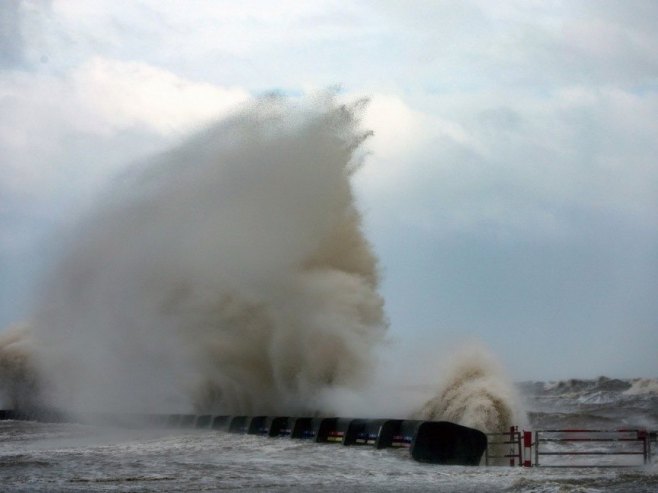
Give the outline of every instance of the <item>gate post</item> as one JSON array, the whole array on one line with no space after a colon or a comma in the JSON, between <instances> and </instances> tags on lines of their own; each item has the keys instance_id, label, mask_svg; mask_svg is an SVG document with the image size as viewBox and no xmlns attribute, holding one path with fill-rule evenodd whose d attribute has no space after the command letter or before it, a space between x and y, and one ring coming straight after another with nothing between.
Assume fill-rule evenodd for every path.
<instances>
[{"instance_id":1,"label":"gate post","mask_svg":"<svg viewBox=\"0 0 658 493\"><path fill-rule=\"evenodd\" d=\"M525 467L532 467L532 432L523 430L523 441L524 449L523 460L524 458L523 465Z\"/></svg>"},{"instance_id":2,"label":"gate post","mask_svg":"<svg viewBox=\"0 0 658 493\"><path fill-rule=\"evenodd\" d=\"M535 434L534 446L535 444L535 461L534 463L535 467L539 466L539 431L535 431L534 436Z\"/></svg>"},{"instance_id":3,"label":"gate post","mask_svg":"<svg viewBox=\"0 0 658 493\"><path fill-rule=\"evenodd\" d=\"M509 431L510 435L509 443L511 444L510 447L510 452L512 452L513 450L513 445L515 441L515 435L517 428L518 427L512 426L511 426ZM515 466L515 461L514 454L510 453L510 466Z\"/></svg>"},{"instance_id":4,"label":"gate post","mask_svg":"<svg viewBox=\"0 0 658 493\"><path fill-rule=\"evenodd\" d=\"M649 433L645 430L640 430L637 434L637 438L643 441L643 460L645 465L650 464L650 452Z\"/></svg>"}]
</instances>

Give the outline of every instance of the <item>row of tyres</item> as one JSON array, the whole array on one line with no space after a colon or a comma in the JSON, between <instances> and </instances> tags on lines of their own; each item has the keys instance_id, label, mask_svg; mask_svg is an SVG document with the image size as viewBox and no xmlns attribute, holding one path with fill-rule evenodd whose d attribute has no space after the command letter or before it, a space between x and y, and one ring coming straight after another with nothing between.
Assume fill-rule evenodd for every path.
<instances>
[{"instance_id":1,"label":"row of tyres","mask_svg":"<svg viewBox=\"0 0 658 493\"><path fill-rule=\"evenodd\" d=\"M478 465L487 447L487 436L481 431L444 421L431 421L388 419L370 419L327 417L236 416L214 415L183 415L161 416L159 424L172 427L181 427L211 429L232 433L311 440L320 443L331 443L349 446L368 445L379 449L404 447L409 449L412 457L417 461L437 464L454 465Z\"/></svg>"},{"instance_id":2,"label":"row of tyres","mask_svg":"<svg viewBox=\"0 0 658 493\"><path fill-rule=\"evenodd\" d=\"M370 419L327 417L236 416L220 415L168 414L145 415L141 414L96 414L87 416L90 421L120 426L150 426L176 428L190 428L216 430L231 433L308 440L320 443L330 443L351 446L372 446L379 449L388 448L408 448L413 459L422 462L450 465L478 465L487 447L487 436L481 431L444 421L431 421L388 419ZM34 410L27 412L0 410L0 420L29 420L45 422L66 422L71 419L66 414L44 410Z\"/></svg>"}]
</instances>

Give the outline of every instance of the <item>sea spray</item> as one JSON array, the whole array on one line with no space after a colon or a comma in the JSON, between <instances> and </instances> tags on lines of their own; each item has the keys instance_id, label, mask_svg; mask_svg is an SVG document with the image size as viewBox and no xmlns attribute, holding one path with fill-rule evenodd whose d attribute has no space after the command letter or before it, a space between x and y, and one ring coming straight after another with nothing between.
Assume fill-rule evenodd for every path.
<instances>
[{"instance_id":1,"label":"sea spray","mask_svg":"<svg viewBox=\"0 0 658 493\"><path fill-rule=\"evenodd\" d=\"M22 325L8 328L0 334L0 408L11 409L24 409L38 406L39 382L33 359L33 340L28 326Z\"/></svg>"},{"instance_id":2,"label":"sea spray","mask_svg":"<svg viewBox=\"0 0 658 493\"><path fill-rule=\"evenodd\" d=\"M521 409L519 396L513 384L491 353L476 341L472 341L455 353L447 362L438 392L415 414L417 419L450 421L491 433L506 432L513 426L523 426L526 421Z\"/></svg>"},{"instance_id":3,"label":"sea spray","mask_svg":"<svg viewBox=\"0 0 658 493\"><path fill-rule=\"evenodd\" d=\"M378 265L363 232L349 181L363 155L359 145L369 134L358 128L362 103L344 107L327 98L297 103L269 97L206 129L179 147L124 173L67 236L67 247L47 279L30 327L5 333L0 340L0 382L7 405L22 407L48 405L74 411L202 412L259 414L352 413L358 409L365 416L408 416L408 407L390 394L372 387L373 353L387 333L382 300L377 291ZM518 423L513 392L491 357L479 352L464 354L443 382L442 390L416 416L425 419L446 419L492 432ZM394 356L382 365L400 364ZM385 389L385 376L377 382Z\"/></svg>"},{"instance_id":4,"label":"sea spray","mask_svg":"<svg viewBox=\"0 0 658 493\"><path fill-rule=\"evenodd\" d=\"M384 337L386 326L382 299L377 291L377 262L363 234L349 179L360 163L359 145L369 134L359 129L358 118L362 103L344 107L328 97L295 104L278 98L266 98L198 134L183 145L125 174L92 211L75 227L66 252L48 280L32 327L35 339L35 358L42 381L43 397L51 406L80 411L134 411L163 412L190 409L221 413L299 413L318 410L318 397L333 388L358 387L368 378L372 368L372 350Z\"/></svg>"}]
</instances>

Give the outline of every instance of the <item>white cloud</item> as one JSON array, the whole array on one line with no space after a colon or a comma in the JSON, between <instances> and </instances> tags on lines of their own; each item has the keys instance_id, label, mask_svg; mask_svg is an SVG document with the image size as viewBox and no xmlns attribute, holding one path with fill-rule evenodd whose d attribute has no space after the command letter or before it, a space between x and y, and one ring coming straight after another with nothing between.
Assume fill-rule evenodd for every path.
<instances>
[{"instance_id":1,"label":"white cloud","mask_svg":"<svg viewBox=\"0 0 658 493\"><path fill-rule=\"evenodd\" d=\"M4 184L20 194L40 195L58 187L62 179L69 180L72 173L90 176L105 175L106 171L93 161L82 164L76 154L76 139L110 141L122 132L151 135L151 139L170 139L184 135L199 126L221 117L249 98L248 92L238 88L226 88L186 80L166 71L140 63L94 58L68 75L58 76L43 74L7 73L0 78L2 116L0 118L0 147L5 157L0 163ZM131 159L130 152L124 159ZM117 166L126 163L113 163Z\"/></svg>"},{"instance_id":2,"label":"white cloud","mask_svg":"<svg viewBox=\"0 0 658 493\"><path fill-rule=\"evenodd\" d=\"M559 90L544 98L517 97L495 94L448 94L442 97L423 98L423 112L396 96L375 96L364 125L375 130L375 136L369 144L372 154L357 182L374 222L404 224L426 234L441 236L480 231L495 231L497 237L513 241L535 238L558 240L579 236L584 215L602 214L649 232L658 226L654 212L658 204L658 169L652 157L658 152L658 144L653 137L657 132L658 97L652 94L636 94L618 89L589 89L580 85Z\"/></svg>"},{"instance_id":3,"label":"white cloud","mask_svg":"<svg viewBox=\"0 0 658 493\"><path fill-rule=\"evenodd\" d=\"M249 94L242 88L224 88L205 83L199 83L186 80L167 71L138 62L125 62L95 57L72 75L75 96L80 99L80 104L94 111L100 120L111 126L114 131L135 125L142 125L153 129L162 134L187 133L196 127L225 116L228 111L234 110L237 105L249 99Z\"/></svg>"}]
</instances>

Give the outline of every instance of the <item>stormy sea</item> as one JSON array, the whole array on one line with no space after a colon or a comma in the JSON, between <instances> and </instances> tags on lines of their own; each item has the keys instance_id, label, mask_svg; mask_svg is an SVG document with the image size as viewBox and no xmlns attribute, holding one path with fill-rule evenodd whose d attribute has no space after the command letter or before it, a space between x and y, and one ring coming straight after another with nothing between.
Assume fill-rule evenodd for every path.
<instances>
[{"instance_id":1,"label":"stormy sea","mask_svg":"<svg viewBox=\"0 0 658 493\"><path fill-rule=\"evenodd\" d=\"M314 443L310 441L234 434L208 429L141 428L122 426L24 421L0 421L0 475L3 491L23 492L86 491L164 492L169 491L221 491L237 489L244 491L368 491L523 492L658 492L658 465L655 441L652 463L644 466L641 456L609 456L575 457L583 467L546 467L549 463L530 468L506 465L442 466L415 462L405 448L377 450L373 447ZM619 380L602 377L595 380L573 380L554 382L525 382L518 385L529 412L528 429L658 429L658 379ZM551 458L554 464L573 465L573 456ZM597 450L613 449L616 443L599 444Z\"/></svg>"},{"instance_id":2,"label":"stormy sea","mask_svg":"<svg viewBox=\"0 0 658 493\"><path fill-rule=\"evenodd\" d=\"M265 97L144 163L137 163L111 183L89 211L58 233L52 243L56 258L39 283L30 318L0 332L0 406L6 410L55 409L67 412L63 422L4 419L0 421L0 491L271 491L613 491L643 492L658 491L658 468L646 449L658 425L658 381L610 379L513 383L494 356L474 342L442 359L449 363L440 371L418 358L406 365L391 352L384 301L379 292L380 265L363 229L360 209L350 182L367 154L362 145L371 134L360 126L364 101L342 104L329 94L301 102ZM207 415L328 416L447 421L489 433L493 442L503 440L510 430L573 430L542 437L540 467L524 468L508 465L520 442L495 446L480 466L440 466L413 461L406 447L380 449L230 433L209 428L138 425L128 420L118 424L91 418L100 412L118 416L160 413ZM410 366L421 378L384 378ZM600 430L596 436L573 442L582 428Z\"/></svg>"}]
</instances>

